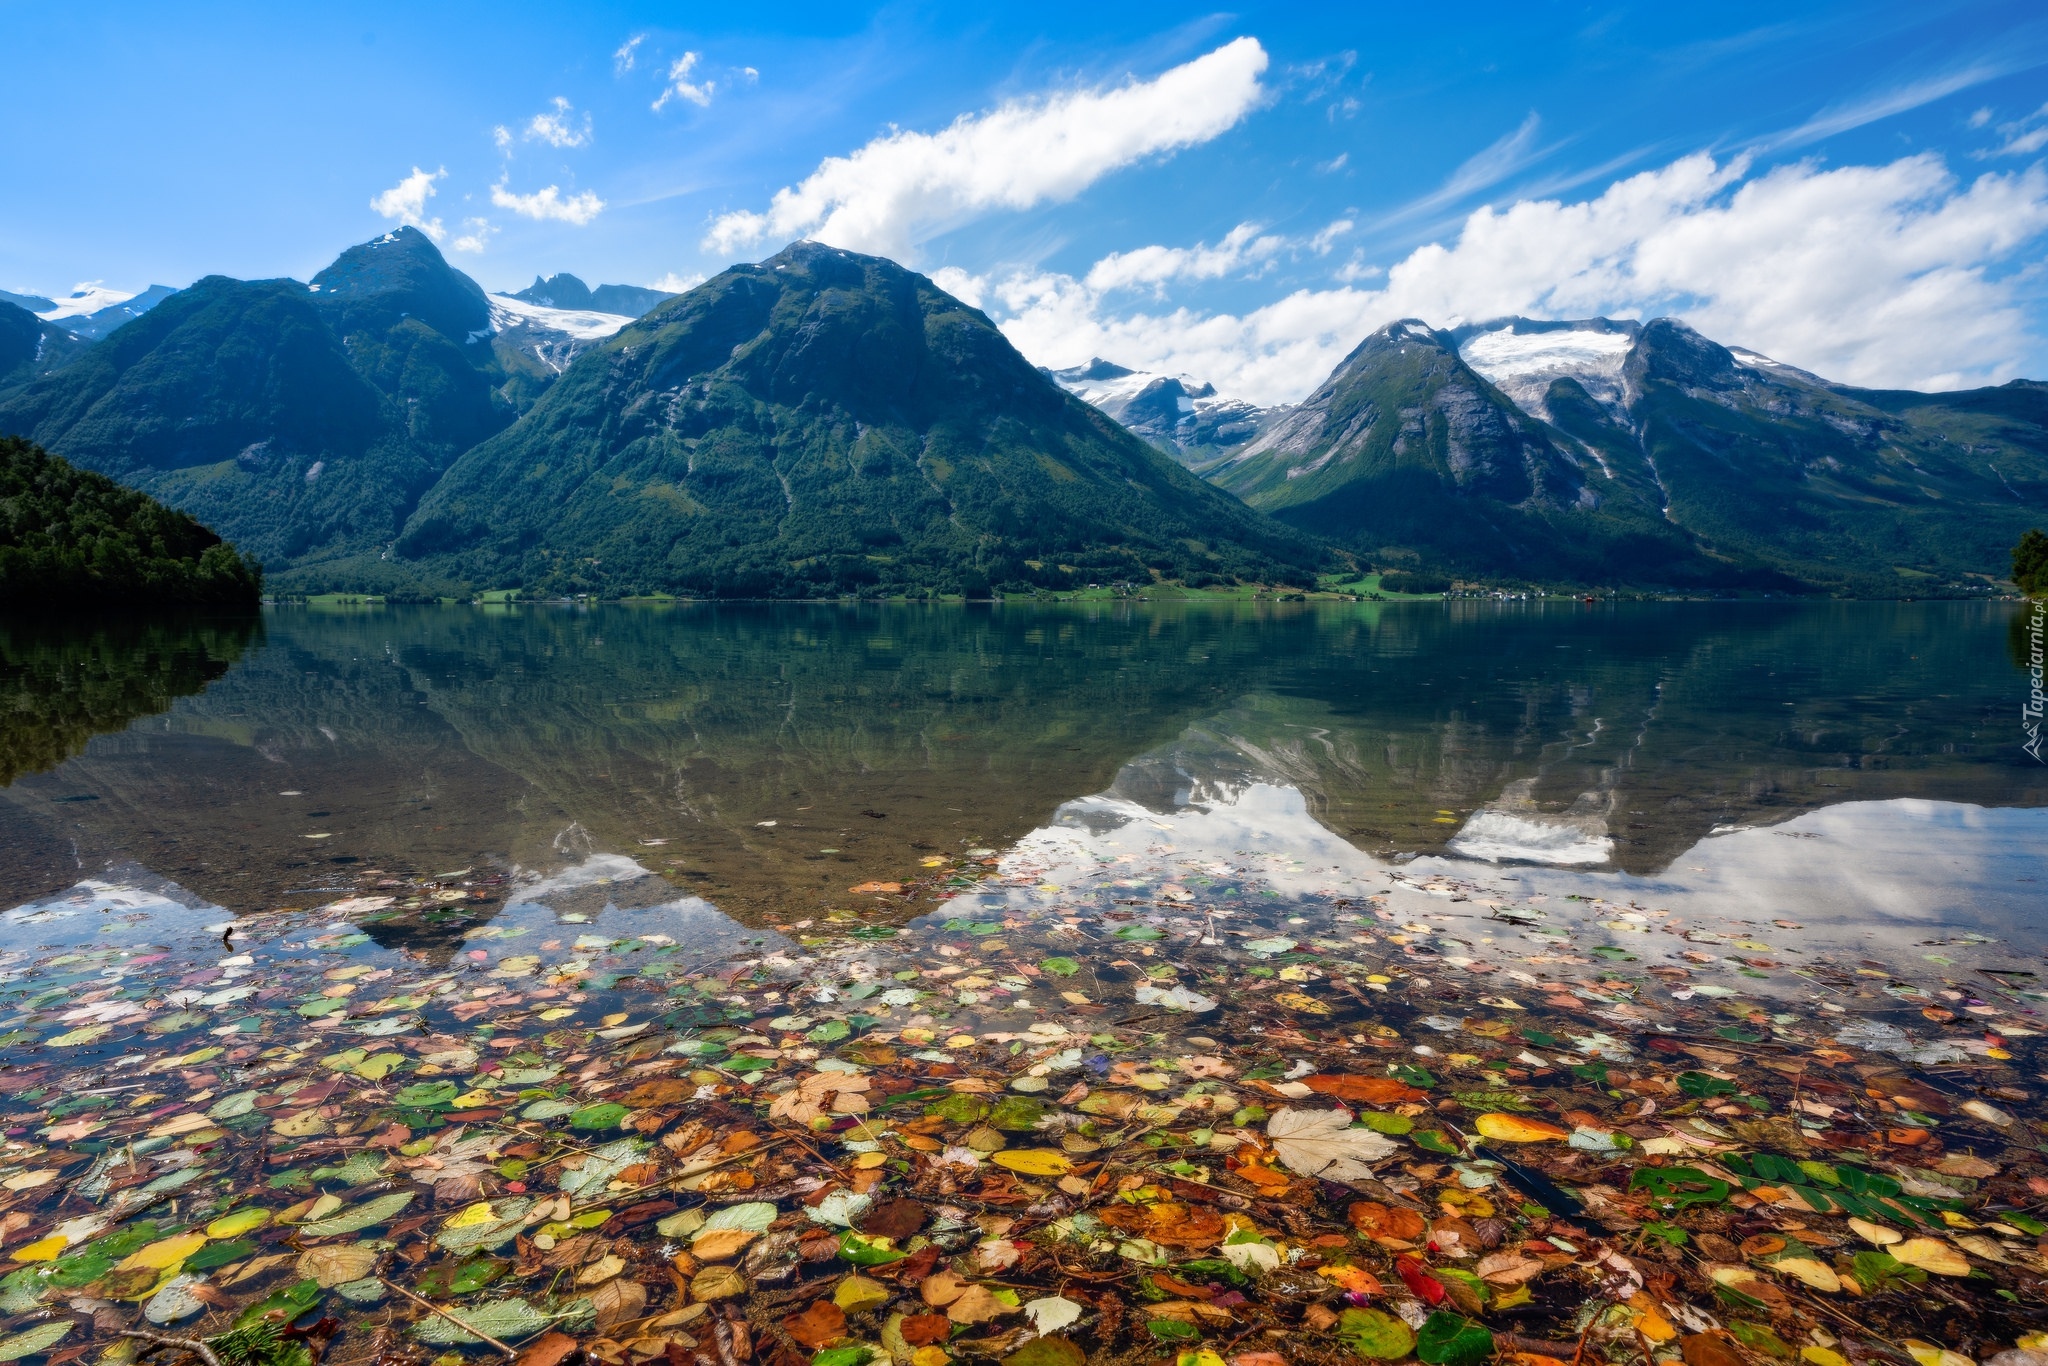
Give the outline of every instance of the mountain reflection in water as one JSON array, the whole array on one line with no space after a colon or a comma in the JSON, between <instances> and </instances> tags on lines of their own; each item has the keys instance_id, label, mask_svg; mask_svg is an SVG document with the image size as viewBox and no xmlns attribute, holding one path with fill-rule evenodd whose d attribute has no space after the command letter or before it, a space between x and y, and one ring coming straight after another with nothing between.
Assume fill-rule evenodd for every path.
<instances>
[{"instance_id":1,"label":"mountain reflection in water","mask_svg":"<svg viewBox=\"0 0 2048 1366\"><path fill-rule=\"evenodd\" d=\"M1734 846L1714 829L1773 825L1846 803L1946 802L1982 808L2048 807L2048 780L2018 749L2004 607L1960 604L1698 604L1613 606L1436 603L1259 605L729 606L270 612L260 648L250 648L204 688L7 787L0 814L9 904L42 898L124 860L238 915L325 902L386 880L479 869L503 880L503 897L379 930L424 951L519 907L522 881L611 855L652 873L617 911L701 904L745 927L845 907L850 886L915 876L923 858L975 848L1016 850L1094 821L1184 823L1192 810L1306 860L1463 868L1465 877L1533 877L1532 860L1612 878L1654 879L1700 851ZM1927 826L1930 860L1954 834Z\"/></svg>"}]
</instances>

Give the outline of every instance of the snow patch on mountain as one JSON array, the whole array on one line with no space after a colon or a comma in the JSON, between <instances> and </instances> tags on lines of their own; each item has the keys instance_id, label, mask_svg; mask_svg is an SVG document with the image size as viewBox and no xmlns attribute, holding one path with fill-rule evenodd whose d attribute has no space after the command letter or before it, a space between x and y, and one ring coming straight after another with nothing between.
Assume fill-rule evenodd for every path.
<instances>
[{"instance_id":1,"label":"snow patch on mountain","mask_svg":"<svg viewBox=\"0 0 2048 1366\"><path fill-rule=\"evenodd\" d=\"M1085 365L1044 372L1063 388L1160 448L1179 456L1207 456L1213 449L1233 446L1254 436L1273 409L1263 409L1242 400L1218 396L1213 385L1190 376L1137 371L1096 357Z\"/></svg>"},{"instance_id":2,"label":"snow patch on mountain","mask_svg":"<svg viewBox=\"0 0 2048 1366\"><path fill-rule=\"evenodd\" d=\"M137 297L134 292L106 288L99 281L81 283L69 296L57 301L55 308L36 314L45 321L58 322L68 318L86 316Z\"/></svg>"},{"instance_id":3,"label":"snow patch on mountain","mask_svg":"<svg viewBox=\"0 0 2048 1366\"><path fill-rule=\"evenodd\" d=\"M1463 360L1531 416L1550 420L1546 397L1551 384L1560 377L1574 379L1601 405L1618 414L1626 402L1623 366L1638 331L1634 324L1618 325L1603 319L1558 325L1530 325L1518 319L1487 327L1464 339L1458 352Z\"/></svg>"},{"instance_id":4,"label":"snow patch on mountain","mask_svg":"<svg viewBox=\"0 0 2048 1366\"><path fill-rule=\"evenodd\" d=\"M579 341L596 341L610 337L635 319L627 316L593 311L551 308L502 294L493 294L488 297L493 324L503 331L525 326L563 333Z\"/></svg>"}]
</instances>

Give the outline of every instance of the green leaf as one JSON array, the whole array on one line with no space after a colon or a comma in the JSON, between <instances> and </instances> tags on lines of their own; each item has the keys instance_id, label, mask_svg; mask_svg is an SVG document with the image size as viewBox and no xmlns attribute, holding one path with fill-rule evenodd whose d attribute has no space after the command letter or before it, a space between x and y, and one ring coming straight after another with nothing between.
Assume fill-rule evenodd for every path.
<instances>
[{"instance_id":1,"label":"green leaf","mask_svg":"<svg viewBox=\"0 0 2048 1366\"><path fill-rule=\"evenodd\" d=\"M1654 1201L1667 1208L1681 1209L1694 1204L1711 1204L1725 1200L1732 1190L1728 1183L1690 1167L1668 1168L1638 1168L1632 1175L1629 1188L1649 1190Z\"/></svg>"},{"instance_id":2,"label":"green leaf","mask_svg":"<svg viewBox=\"0 0 2048 1366\"><path fill-rule=\"evenodd\" d=\"M1020 1095L1006 1095L997 1103L987 1117L987 1122L991 1127L1008 1132L1025 1132L1033 1130L1049 1111L1049 1107L1043 1102L1032 1097Z\"/></svg>"},{"instance_id":3,"label":"green leaf","mask_svg":"<svg viewBox=\"0 0 2048 1366\"><path fill-rule=\"evenodd\" d=\"M482 1257L459 1263L442 1263L432 1267L422 1275L416 1287L417 1292L426 1297L439 1297L472 1293L492 1283L512 1267L513 1263L505 1259Z\"/></svg>"},{"instance_id":4,"label":"green leaf","mask_svg":"<svg viewBox=\"0 0 2048 1366\"><path fill-rule=\"evenodd\" d=\"M395 1103L402 1107L420 1109L446 1105L454 1100L461 1090L455 1083L446 1080L414 1084L400 1089L394 1097Z\"/></svg>"},{"instance_id":5,"label":"green leaf","mask_svg":"<svg viewBox=\"0 0 2048 1366\"><path fill-rule=\"evenodd\" d=\"M1787 1360L1793 1359L1798 1354L1769 1328L1763 1325L1739 1319L1731 1319L1728 1324L1729 1331L1745 1346L1752 1350L1769 1356Z\"/></svg>"},{"instance_id":6,"label":"green leaf","mask_svg":"<svg viewBox=\"0 0 2048 1366\"><path fill-rule=\"evenodd\" d=\"M766 1231L777 1216L777 1206L769 1202L756 1201L733 1205L711 1214L699 1227L703 1232L733 1229L740 1229L758 1233Z\"/></svg>"},{"instance_id":7,"label":"green leaf","mask_svg":"<svg viewBox=\"0 0 2048 1366\"><path fill-rule=\"evenodd\" d=\"M279 1289L264 1299L242 1310L235 1320L234 1327L238 1329L267 1320L279 1326L290 1324L318 1302L322 1293L317 1281L307 1279Z\"/></svg>"},{"instance_id":8,"label":"green leaf","mask_svg":"<svg viewBox=\"0 0 2048 1366\"><path fill-rule=\"evenodd\" d=\"M615 1102L605 1102L580 1109L569 1115L569 1126L574 1129L590 1131L600 1131L618 1127L630 1113L627 1107Z\"/></svg>"},{"instance_id":9,"label":"green leaf","mask_svg":"<svg viewBox=\"0 0 2048 1366\"><path fill-rule=\"evenodd\" d=\"M1445 1155L1459 1155L1461 1151L1460 1147L1443 1133L1435 1130L1415 1131L1411 1136L1411 1141L1426 1150Z\"/></svg>"},{"instance_id":10,"label":"green leaf","mask_svg":"<svg viewBox=\"0 0 2048 1366\"><path fill-rule=\"evenodd\" d=\"M1115 938L1125 941L1155 941L1165 938L1165 932L1151 925L1124 926L1115 932Z\"/></svg>"},{"instance_id":11,"label":"green leaf","mask_svg":"<svg viewBox=\"0 0 2048 1366\"><path fill-rule=\"evenodd\" d=\"M74 1326L72 1320L53 1320L35 1326L19 1334L0 1340L0 1362L12 1362L24 1357L42 1353L66 1336Z\"/></svg>"},{"instance_id":12,"label":"green leaf","mask_svg":"<svg viewBox=\"0 0 2048 1366\"><path fill-rule=\"evenodd\" d=\"M1043 960L1040 965L1042 971L1061 977L1072 977L1078 973L1080 966L1076 960L1066 957L1050 957Z\"/></svg>"},{"instance_id":13,"label":"green leaf","mask_svg":"<svg viewBox=\"0 0 2048 1366\"><path fill-rule=\"evenodd\" d=\"M1655 1238L1671 1247L1681 1247L1689 1241L1689 1234L1685 1229L1676 1225L1650 1220L1641 1225L1644 1236Z\"/></svg>"},{"instance_id":14,"label":"green leaf","mask_svg":"<svg viewBox=\"0 0 2048 1366\"><path fill-rule=\"evenodd\" d=\"M1494 1345L1492 1333L1484 1326L1453 1313L1440 1310L1429 1316L1416 1336L1416 1353L1421 1360L1433 1366L1475 1366L1493 1354Z\"/></svg>"},{"instance_id":15,"label":"green leaf","mask_svg":"<svg viewBox=\"0 0 2048 1366\"><path fill-rule=\"evenodd\" d=\"M836 1042L847 1038L852 1030L845 1020L828 1020L811 1029L805 1036L810 1042L825 1043Z\"/></svg>"},{"instance_id":16,"label":"green leaf","mask_svg":"<svg viewBox=\"0 0 2048 1366\"><path fill-rule=\"evenodd\" d=\"M422 1341L438 1345L475 1344L482 1340L476 1334L485 1334L501 1340L514 1340L532 1335L548 1325L553 1317L514 1297L463 1308L460 1316L476 1333L467 1332L441 1316L427 1316L414 1324L412 1331Z\"/></svg>"},{"instance_id":17,"label":"green leaf","mask_svg":"<svg viewBox=\"0 0 2048 1366\"><path fill-rule=\"evenodd\" d=\"M1399 1079L1409 1085L1425 1089L1434 1087L1437 1083L1436 1078L1427 1070L1417 1065L1404 1063L1396 1065L1393 1069L1393 1074Z\"/></svg>"},{"instance_id":18,"label":"green leaf","mask_svg":"<svg viewBox=\"0 0 2048 1366\"><path fill-rule=\"evenodd\" d=\"M977 1122L987 1116L990 1108L987 1102L968 1094L956 1093L937 1103L926 1107L925 1113L927 1117L936 1117L955 1123L970 1123Z\"/></svg>"},{"instance_id":19,"label":"green leaf","mask_svg":"<svg viewBox=\"0 0 2048 1366\"><path fill-rule=\"evenodd\" d=\"M1374 1111L1367 1111L1360 1116L1360 1120L1369 1128L1379 1133L1391 1135L1403 1135L1412 1132L1415 1126L1413 1118L1403 1115Z\"/></svg>"},{"instance_id":20,"label":"green leaf","mask_svg":"<svg viewBox=\"0 0 2048 1366\"><path fill-rule=\"evenodd\" d=\"M388 1221L412 1202L414 1192L398 1192L378 1197L338 1212L334 1216L304 1225L302 1231L306 1236L324 1237L355 1232Z\"/></svg>"},{"instance_id":21,"label":"green leaf","mask_svg":"<svg viewBox=\"0 0 2048 1366\"><path fill-rule=\"evenodd\" d=\"M1363 1358L1390 1361L1400 1360L1415 1348L1415 1334L1404 1321L1380 1309L1346 1309L1340 1316L1336 1331L1355 1354Z\"/></svg>"},{"instance_id":22,"label":"green leaf","mask_svg":"<svg viewBox=\"0 0 2048 1366\"><path fill-rule=\"evenodd\" d=\"M876 1240L852 1230L847 1230L840 1235L838 1256L856 1266L867 1267L883 1265L903 1259L907 1254L892 1247L884 1247Z\"/></svg>"},{"instance_id":23,"label":"green leaf","mask_svg":"<svg viewBox=\"0 0 2048 1366\"><path fill-rule=\"evenodd\" d=\"M1679 1074L1676 1079L1679 1089L1690 1097L1703 1098L1736 1094L1739 1089L1736 1084L1698 1071L1687 1071ZM1770 1155L1758 1154L1759 1159Z\"/></svg>"},{"instance_id":24,"label":"green leaf","mask_svg":"<svg viewBox=\"0 0 2048 1366\"><path fill-rule=\"evenodd\" d=\"M249 1239L237 1239L232 1241L210 1243L184 1260L183 1269L187 1271L203 1271L226 1265L249 1256L257 1249L258 1244Z\"/></svg>"},{"instance_id":25,"label":"green leaf","mask_svg":"<svg viewBox=\"0 0 2048 1366\"><path fill-rule=\"evenodd\" d=\"M1198 1329L1192 1325L1175 1320L1165 1319L1147 1320L1147 1329L1155 1339L1165 1342L1183 1342L1197 1340L1201 1335Z\"/></svg>"},{"instance_id":26,"label":"green leaf","mask_svg":"<svg viewBox=\"0 0 2048 1366\"><path fill-rule=\"evenodd\" d=\"M873 1347L863 1344L853 1344L845 1346L824 1349L816 1353L811 1359L811 1366L863 1366L878 1354Z\"/></svg>"}]
</instances>

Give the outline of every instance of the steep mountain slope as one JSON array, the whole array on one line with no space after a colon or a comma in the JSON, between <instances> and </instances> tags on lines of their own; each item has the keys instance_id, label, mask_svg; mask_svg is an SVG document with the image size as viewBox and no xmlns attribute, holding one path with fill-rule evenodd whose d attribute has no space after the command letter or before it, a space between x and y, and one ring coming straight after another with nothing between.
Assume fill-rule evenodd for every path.
<instances>
[{"instance_id":1,"label":"steep mountain slope","mask_svg":"<svg viewBox=\"0 0 2048 1366\"><path fill-rule=\"evenodd\" d=\"M78 307L69 300L59 302L55 308L40 312L44 319L83 339L97 341L147 312L177 292L173 287L158 284L150 286L139 294L125 297L114 295L115 301L96 308Z\"/></svg>"},{"instance_id":2,"label":"steep mountain slope","mask_svg":"<svg viewBox=\"0 0 2048 1366\"><path fill-rule=\"evenodd\" d=\"M499 392L523 413L577 357L633 320L625 315L537 304L515 295L495 294L488 297L493 352L508 377Z\"/></svg>"},{"instance_id":3,"label":"steep mountain slope","mask_svg":"<svg viewBox=\"0 0 2048 1366\"><path fill-rule=\"evenodd\" d=\"M56 325L43 321L24 308L0 300L0 395L60 368L81 353L87 344Z\"/></svg>"},{"instance_id":4,"label":"steep mountain slope","mask_svg":"<svg viewBox=\"0 0 2048 1366\"><path fill-rule=\"evenodd\" d=\"M418 498L455 456L508 423L512 412L493 391L501 376L489 345L489 308L479 287L448 266L424 234L404 229L344 253L308 287L289 280L246 282L210 276L134 320L66 366L0 399L0 431L24 435L73 462L107 474L198 517L280 572L272 580L290 588L346 563L352 584L374 580L378 557Z\"/></svg>"},{"instance_id":5,"label":"steep mountain slope","mask_svg":"<svg viewBox=\"0 0 2048 1366\"><path fill-rule=\"evenodd\" d=\"M563 273L545 279L537 276L533 285L509 297L550 308L638 317L676 295L661 290L637 286L612 284L600 285L592 289L574 275Z\"/></svg>"},{"instance_id":6,"label":"steep mountain slope","mask_svg":"<svg viewBox=\"0 0 2048 1366\"><path fill-rule=\"evenodd\" d=\"M1409 320L1388 325L1368 337L1312 395L1206 473L1206 477L1280 519L1342 543L1380 564L1571 581L1611 582L1625 579L1645 564L1658 566L1661 582L1689 585L1728 580L1731 573L1703 560L1659 513L1655 501L1603 469L1598 459L1522 410L1460 358L1450 337Z\"/></svg>"},{"instance_id":7,"label":"steep mountain slope","mask_svg":"<svg viewBox=\"0 0 2048 1366\"><path fill-rule=\"evenodd\" d=\"M1641 494L1654 488L1670 519L1714 557L1769 562L1813 587L1865 594L1908 594L2002 573L2004 549L2048 510L2048 387L2023 380L1995 389L1933 394L1862 391L1838 385L1756 353L1718 345L1676 321L1538 324L1512 319L1463 331L1461 353L1531 412L1545 416Z\"/></svg>"},{"instance_id":8,"label":"steep mountain slope","mask_svg":"<svg viewBox=\"0 0 2048 1366\"><path fill-rule=\"evenodd\" d=\"M660 308L579 359L517 425L462 457L412 517L396 551L426 572L476 584L603 592L673 590L743 596L800 595L864 589L977 591L987 586L1062 585L1106 578L1305 577L1317 554L1307 542L1205 485L1097 412L1062 392L1020 356L985 317L894 262L801 242L761 265L736 267Z\"/></svg>"},{"instance_id":9,"label":"steep mountain slope","mask_svg":"<svg viewBox=\"0 0 2048 1366\"><path fill-rule=\"evenodd\" d=\"M1094 406L1184 464L1199 470L1205 462L1254 436L1265 421L1282 410L1261 408L1242 400L1218 397L1214 385L1187 377L1135 371L1098 357L1082 366L1043 371L1062 388Z\"/></svg>"}]
</instances>

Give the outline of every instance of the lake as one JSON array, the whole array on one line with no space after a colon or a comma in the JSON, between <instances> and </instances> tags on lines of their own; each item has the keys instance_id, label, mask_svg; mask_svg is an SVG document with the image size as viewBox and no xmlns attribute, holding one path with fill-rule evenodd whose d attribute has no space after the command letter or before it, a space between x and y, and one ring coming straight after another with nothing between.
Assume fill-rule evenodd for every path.
<instances>
[{"instance_id":1,"label":"lake","mask_svg":"<svg viewBox=\"0 0 2048 1366\"><path fill-rule=\"evenodd\" d=\"M1605 604L1458 601L1408 604L802 605L272 609L253 627L211 622L10 633L5 661L18 725L6 735L5 902L27 904L112 868L240 916L318 905L398 879L558 877L599 857L654 875L639 899L689 897L754 930L846 911L852 886L915 880L927 859L991 858L1060 869L1060 887L1128 853L1136 832L1212 860L1250 849L1294 857L1309 883L1440 875L1547 894L1710 904L1720 913L1824 921L1851 935L1910 936L1937 924L2039 947L2048 770L2021 752L2011 606L1932 603ZM493 909L453 900L391 915L375 932L393 942L453 943ZM901 922L947 892L916 889L861 911Z\"/></svg>"}]
</instances>

